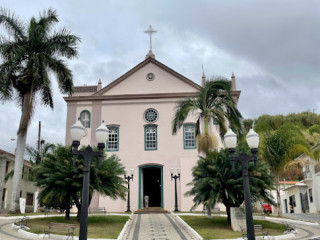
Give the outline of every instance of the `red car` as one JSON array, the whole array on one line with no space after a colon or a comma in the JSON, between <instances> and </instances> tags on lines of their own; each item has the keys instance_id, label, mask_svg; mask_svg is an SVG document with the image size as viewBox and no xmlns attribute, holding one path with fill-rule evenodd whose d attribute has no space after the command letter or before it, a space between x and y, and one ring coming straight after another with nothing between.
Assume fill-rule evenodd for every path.
<instances>
[{"instance_id":1,"label":"red car","mask_svg":"<svg viewBox=\"0 0 320 240\"><path fill-rule=\"evenodd\" d=\"M264 212L267 213L272 213L272 208L270 204L266 203L263 204L264 208Z\"/></svg>"}]
</instances>

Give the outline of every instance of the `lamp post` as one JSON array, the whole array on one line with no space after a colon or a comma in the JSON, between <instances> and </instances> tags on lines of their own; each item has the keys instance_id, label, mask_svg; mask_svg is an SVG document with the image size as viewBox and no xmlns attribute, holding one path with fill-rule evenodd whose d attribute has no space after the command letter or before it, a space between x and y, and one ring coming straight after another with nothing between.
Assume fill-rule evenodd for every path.
<instances>
[{"instance_id":1,"label":"lamp post","mask_svg":"<svg viewBox=\"0 0 320 240\"><path fill-rule=\"evenodd\" d=\"M255 236L254 229L252 212L251 203L250 189L249 180L248 167L250 162L253 161L256 167L259 141L259 135L251 128L246 137L247 142L250 148L251 148L252 156L248 156L246 153L242 153L237 157L234 156L235 152L235 149L237 145L237 137L235 133L229 128L224 137L224 141L229 151L231 161L233 167L235 161L240 162L242 166L242 171L243 183L245 203L246 212L246 216L247 234L248 240L255 240Z\"/></svg>"},{"instance_id":2,"label":"lamp post","mask_svg":"<svg viewBox=\"0 0 320 240\"><path fill-rule=\"evenodd\" d=\"M133 172L134 174L134 169L131 169L130 172L131 172L131 176L128 175L127 177L127 170L125 170L126 174L125 172L124 179L128 181L128 191L127 204L127 208L126 212L131 212L130 207L130 180L134 181L133 180L134 175Z\"/></svg>"},{"instance_id":3,"label":"lamp post","mask_svg":"<svg viewBox=\"0 0 320 240\"><path fill-rule=\"evenodd\" d=\"M178 212L179 211L178 208L177 193L177 179L180 179L181 169L179 168L177 168L178 175L173 175L174 171L174 169L172 168L170 168L171 177L171 181L173 178L175 181L175 207L174 212Z\"/></svg>"},{"instance_id":4,"label":"lamp post","mask_svg":"<svg viewBox=\"0 0 320 240\"><path fill-rule=\"evenodd\" d=\"M78 119L77 122L70 128L71 137L73 141L72 143L74 159L75 161L75 156L79 155L83 156L84 162L84 173L83 180L82 199L81 204L82 204L80 217L80 221L79 240L87 240L88 216L89 195L90 175L90 166L92 161L94 157L99 157L99 164L101 164L103 154L103 150L105 146L105 143L107 139L109 131L103 122L96 130L96 137L98 142L98 146L99 152L93 151L89 144L86 149L78 152L78 146L79 148L81 138L86 135L86 130Z\"/></svg>"}]
</instances>

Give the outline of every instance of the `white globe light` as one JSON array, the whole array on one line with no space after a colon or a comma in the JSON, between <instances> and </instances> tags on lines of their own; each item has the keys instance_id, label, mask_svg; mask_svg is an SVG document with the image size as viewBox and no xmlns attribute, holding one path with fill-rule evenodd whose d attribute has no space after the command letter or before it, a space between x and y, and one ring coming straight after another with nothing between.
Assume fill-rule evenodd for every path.
<instances>
[{"instance_id":1,"label":"white globe light","mask_svg":"<svg viewBox=\"0 0 320 240\"><path fill-rule=\"evenodd\" d=\"M259 135L252 129L251 128L246 136L247 143L248 145L251 149L256 148L258 148L259 142Z\"/></svg>"},{"instance_id":2,"label":"white globe light","mask_svg":"<svg viewBox=\"0 0 320 240\"><path fill-rule=\"evenodd\" d=\"M231 148L236 148L237 144L237 135L229 128L227 132L224 136L224 140L226 147L230 149Z\"/></svg>"},{"instance_id":3,"label":"white globe light","mask_svg":"<svg viewBox=\"0 0 320 240\"><path fill-rule=\"evenodd\" d=\"M179 174L181 174L181 168L177 168L178 175Z\"/></svg>"},{"instance_id":4,"label":"white globe light","mask_svg":"<svg viewBox=\"0 0 320 240\"><path fill-rule=\"evenodd\" d=\"M170 168L170 173L173 174L174 170L173 168Z\"/></svg>"},{"instance_id":5,"label":"white globe light","mask_svg":"<svg viewBox=\"0 0 320 240\"><path fill-rule=\"evenodd\" d=\"M100 126L96 129L96 136L98 143L105 143L108 137L109 130L108 129L103 122L102 122Z\"/></svg>"},{"instance_id":6,"label":"white globe light","mask_svg":"<svg viewBox=\"0 0 320 240\"><path fill-rule=\"evenodd\" d=\"M135 174L134 173L134 169L133 168L129 171L131 171L131 175Z\"/></svg>"},{"instance_id":7,"label":"white globe light","mask_svg":"<svg viewBox=\"0 0 320 240\"><path fill-rule=\"evenodd\" d=\"M86 130L84 126L82 125L80 120L77 120L75 124L71 126L70 131L71 137L73 141L80 141L86 134Z\"/></svg>"}]
</instances>

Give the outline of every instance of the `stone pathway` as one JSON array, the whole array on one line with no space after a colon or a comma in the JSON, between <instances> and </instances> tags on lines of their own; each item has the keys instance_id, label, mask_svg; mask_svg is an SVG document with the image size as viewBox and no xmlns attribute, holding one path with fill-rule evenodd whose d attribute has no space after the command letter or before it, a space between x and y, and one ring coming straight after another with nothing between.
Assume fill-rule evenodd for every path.
<instances>
[{"instance_id":1,"label":"stone pathway","mask_svg":"<svg viewBox=\"0 0 320 240\"><path fill-rule=\"evenodd\" d=\"M172 214L134 214L132 220L129 224L126 231L123 236L122 240L194 240L198 239L178 218L178 217Z\"/></svg>"}]
</instances>

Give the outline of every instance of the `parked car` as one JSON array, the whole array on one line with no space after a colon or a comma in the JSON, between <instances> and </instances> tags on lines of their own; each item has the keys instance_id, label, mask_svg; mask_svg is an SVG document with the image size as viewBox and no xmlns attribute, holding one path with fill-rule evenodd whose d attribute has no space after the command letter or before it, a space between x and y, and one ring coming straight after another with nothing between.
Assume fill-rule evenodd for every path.
<instances>
[{"instance_id":1,"label":"parked car","mask_svg":"<svg viewBox=\"0 0 320 240\"><path fill-rule=\"evenodd\" d=\"M266 203L263 204L264 208L263 211L266 213L272 213L272 208L270 204Z\"/></svg>"}]
</instances>

